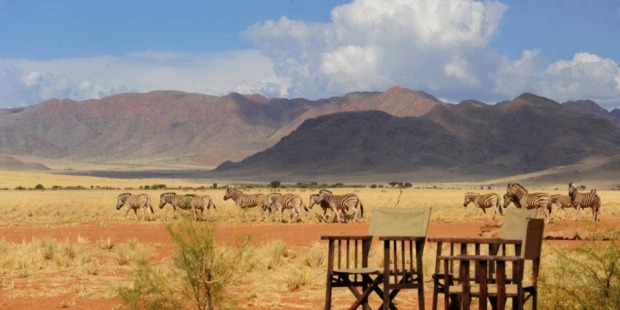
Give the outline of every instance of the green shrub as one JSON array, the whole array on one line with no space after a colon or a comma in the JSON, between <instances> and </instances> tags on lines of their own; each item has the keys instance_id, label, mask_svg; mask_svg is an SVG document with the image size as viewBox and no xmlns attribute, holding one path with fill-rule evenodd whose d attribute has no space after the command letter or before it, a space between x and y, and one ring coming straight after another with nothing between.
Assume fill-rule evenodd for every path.
<instances>
[{"instance_id":1,"label":"green shrub","mask_svg":"<svg viewBox=\"0 0 620 310\"><path fill-rule=\"evenodd\" d=\"M593 243L577 248L552 248L551 258L553 262L541 268L540 299L541 308L546 309L620 309L620 248L617 241L612 241L610 245L598 245Z\"/></svg>"},{"instance_id":2,"label":"green shrub","mask_svg":"<svg viewBox=\"0 0 620 310\"><path fill-rule=\"evenodd\" d=\"M213 229L204 224L196 223L190 219L185 219L167 226L168 231L178 248L173 257L174 266L173 271L166 276L160 271L155 270L148 264L148 260L140 260L132 288L122 288L117 291L119 296L131 309L169 309L188 308L186 304L191 302L196 309L211 309L234 308L231 304L235 301L224 294L225 287L238 281L240 277L255 267L254 255L247 236L241 237L232 248L219 246L215 243Z\"/></svg>"}]
</instances>

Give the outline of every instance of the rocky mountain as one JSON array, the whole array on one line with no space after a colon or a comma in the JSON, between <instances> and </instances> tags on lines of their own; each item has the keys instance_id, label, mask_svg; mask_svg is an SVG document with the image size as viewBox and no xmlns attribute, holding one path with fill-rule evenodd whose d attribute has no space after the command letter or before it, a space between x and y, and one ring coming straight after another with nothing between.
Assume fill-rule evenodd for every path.
<instances>
[{"instance_id":1,"label":"rocky mountain","mask_svg":"<svg viewBox=\"0 0 620 310\"><path fill-rule=\"evenodd\" d=\"M577 110L588 113L596 114L604 117L610 120L619 125L620 125L620 109L613 109L611 112L601 107L595 102L591 100L578 100L576 101L569 101L562 103L563 105L571 108Z\"/></svg>"},{"instance_id":2,"label":"rocky mountain","mask_svg":"<svg viewBox=\"0 0 620 310\"><path fill-rule=\"evenodd\" d=\"M345 96L313 101L302 99L271 99L256 95L245 96L234 93L221 97L170 91L159 91L143 94L121 94L97 100L89 100L78 102L70 100L51 100L26 108L0 110L0 154L63 158L87 162L174 165L184 164L208 166L215 166L227 160L240 160L273 145L300 125L305 119L342 111L373 110L382 110L397 116L418 116L428 112L436 105L444 104L426 93L395 87L384 92L351 93Z\"/></svg>"},{"instance_id":3,"label":"rocky mountain","mask_svg":"<svg viewBox=\"0 0 620 310\"><path fill-rule=\"evenodd\" d=\"M601 116L589 113L578 113L567 107L551 100L531 94L524 94L509 102L499 105L487 105L474 101L464 101L456 105L439 104L419 117L400 117L377 111L350 112L327 115L307 120L297 129L270 148L236 163L228 162L219 166L214 172L221 175L242 176L278 175L291 177L351 174L390 174L407 172L412 173L428 168L449 171L458 179L469 175L502 176L519 174L547 169L551 167L569 165L594 157L612 157L620 154L620 128Z\"/></svg>"},{"instance_id":4,"label":"rocky mountain","mask_svg":"<svg viewBox=\"0 0 620 310\"><path fill-rule=\"evenodd\" d=\"M121 94L97 100L76 101L66 100L51 100L26 108L0 110L0 154L8 157L28 155L29 160L41 157L121 166L126 170L132 167L165 168L156 173L175 174L170 168L191 170L201 175L208 169L219 166L211 175L221 177L292 176L376 175L434 171L457 178L479 176L503 176L542 170L595 158L608 158L620 154L620 129L608 119L618 111L604 113L594 102L561 104L529 93L493 106L469 99L456 104L447 104L426 93L395 87L383 92L359 92L321 100L266 98L259 95L242 95L234 93L220 97L174 91L159 91L143 94ZM4 160L6 166L15 162Z\"/></svg>"}]
</instances>

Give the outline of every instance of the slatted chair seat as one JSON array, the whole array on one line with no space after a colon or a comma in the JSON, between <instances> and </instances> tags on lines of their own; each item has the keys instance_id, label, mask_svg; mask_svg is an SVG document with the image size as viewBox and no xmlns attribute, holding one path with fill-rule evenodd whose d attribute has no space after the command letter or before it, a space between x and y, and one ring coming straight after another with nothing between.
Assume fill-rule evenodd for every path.
<instances>
[{"instance_id":1,"label":"slatted chair seat","mask_svg":"<svg viewBox=\"0 0 620 310\"><path fill-rule=\"evenodd\" d=\"M505 294L509 297L513 297L518 295L518 286L514 284L505 285ZM456 294L462 294L464 288L460 285L452 285L448 288L450 292ZM470 287L470 293L475 296L480 296L480 285L476 284L472 284ZM495 284L488 284L487 287L489 295L497 295L498 291L498 286ZM530 283L523 283L523 289L527 291L533 289L534 285L530 281Z\"/></svg>"},{"instance_id":2,"label":"slatted chair seat","mask_svg":"<svg viewBox=\"0 0 620 310\"><path fill-rule=\"evenodd\" d=\"M332 272L335 274L366 274L373 275L380 274L382 270L375 268L363 267L365 268L361 268L341 269L334 269Z\"/></svg>"}]
</instances>

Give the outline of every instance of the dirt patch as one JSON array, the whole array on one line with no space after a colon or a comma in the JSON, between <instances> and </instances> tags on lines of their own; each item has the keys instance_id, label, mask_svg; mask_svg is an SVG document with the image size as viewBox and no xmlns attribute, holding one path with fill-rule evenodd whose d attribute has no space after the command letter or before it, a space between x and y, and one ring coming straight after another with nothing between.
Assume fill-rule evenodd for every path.
<instances>
[{"instance_id":1,"label":"dirt patch","mask_svg":"<svg viewBox=\"0 0 620 310\"><path fill-rule=\"evenodd\" d=\"M4 240L15 243L46 238L75 241L79 238L86 239L90 243L109 238L116 244L123 243L133 239L141 243L152 246L156 250L155 257L160 260L170 257L175 247L167 231L165 225L159 222L127 222L121 223L74 223L47 225L0 225L0 234ZM217 226L215 234L217 241L221 243L231 242L241 235L250 235L253 243L258 247L276 239L281 239L292 247L308 247L314 243L319 242L322 235L364 235L368 229L368 222L343 224L275 224L226 224ZM86 298L78 295L46 296L30 296L26 298L12 298L7 296L6 287L0 289L0 309L46 309L64 307L75 309L112 309L118 306L119 302L116 298ZM430 223L428 237L478 237L488 224L484 221L470 222ZM620 219L607 219L596 224L589 221L557 221L547 224L545 228L546 232L558 234L570 234L574 231L604 232L620 226ZM560 240L551 242L562 245L577 245L579 241ZM290 299L294 300L295 296L304 296L303 291L289 296L280 296L281 299ZM256 309L261 307L248 303L239 306ZM321 299L310 302L320 308L322 304ZM314 290L325 289L316 286ZM431 296L430 291L427 296Z\"/></svg>"}]
</instances>

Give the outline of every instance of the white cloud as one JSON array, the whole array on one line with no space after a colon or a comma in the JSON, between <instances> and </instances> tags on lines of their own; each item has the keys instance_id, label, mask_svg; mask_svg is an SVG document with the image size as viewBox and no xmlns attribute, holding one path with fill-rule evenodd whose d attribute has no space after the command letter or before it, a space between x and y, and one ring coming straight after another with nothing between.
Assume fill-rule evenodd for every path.
<instances>
[{"instance_id":1,"label":"white cloud","mask_svg":"<svg viewBox=\"0 0 620 310\"><path fill-rule=\"evenodd\" d=\"M489 102L512 98L523 92L532 92L559 101L579 99L593 99L600 103L612 105L620 102L620 69L614 61L588 52L576 53L572 59L547 61L540 49L525 50L519 59L511 59L490 47L490 42L499 32L506 6L496 1L452 0L355 0L350 3L332 9L330 23L312 23L283 17L254 24L246 29L243 36L253 43L255 49L208 54L152 50L138 51L119 57L104 56L37 61L18 59L0 59L0 107L30 105L52 97L77 99L98 98L120 92L166 89L221 95L232 91L278 97L303 97L315 99L341 95L353 91L381 91L396 85L424 91L453 102L471 98Z\"/></svg>"},{"instance_id":2,"label":"white cloud","mask_svg":"<svg viewBox=\"0 0 620 310\"><path fill-rule=\"evenodd\" d=\"M128 91L145 92L153 90L170 89L192 92L220 95L233 91L262 92L267 95L278 96L282 95L281 88L265 87L266 81L282 81L275 78L270 60L252 49L245 51L235 51L217 54L198 54L161 51L147 51L135 52L122 57L99 56L95 57L55 59L40 61L18 59L8 59L0 60L0 90L4 90L0 96L0 107L14 107L34 104L50 98L67 98L78 100L97 98Z\"/></svg>"},{"instance_id":3,"label":"white cloud","mask_svg":"<svg viewBox=\"0 0 620 310\"><path fill-rule=\"evenodd\" d=\"M506 6L494 1L452 0L383 0L356 0L332 10L331 23L308 23L283 17L276 21L271 20L255 24L246 30L245 35L260 52L273 60L276 77L287 82L287 95L311 98L325 97L360 90L384 90L394 84L427 91L437 96L454 101L470 98L491 102L515 97L523 92L533 92L559 101L589 98L605 102L620 102L620 80L618 64L590 53L577 53L572 60L560 60L547 65L540 49L525 50L520 59L512 60L489 47L490 42L498 33Z\"/></svg>"},{"instance_id":4,"label":"white cloud","mask_svg":"<svg viewBox=\"0 0 620 310\"><path fill-rule=\"evenodd\" d=\"M482 87L489 82L483 73L481 78L470 63L475 62L497 31L506 7L498 2L480 2L464 0L422 0L418 1L396 0L375 1L369 0L360 0L334 8L331 23L307 23L283 17L276 21L268 21L250 26L244 34L260 51L274 62L274 70L279 77L291 80L289 91L291 95L313 98L337 95L356 90L382 90L396 84L416 89L461 91L468 92L467 87ZM497 61L498 57L489 57L490 62ZM489 67L497 67L496 63Z\"/></svg>"},{"instance_id":5,"label":"white cloud","mask_svg":"<svg viewBox=\"0 0 620 310\"><path fill-rule=\"evenodd\" d=\"M541 92L561 101L567 100L588 98L603 101L614 100L618 100L620 92L620 69L617 63L610 59L606 59L596 55L588 53L577 53L572 60L559 60L549 66L545 71Z\"/></svg>"}]
</instances>

